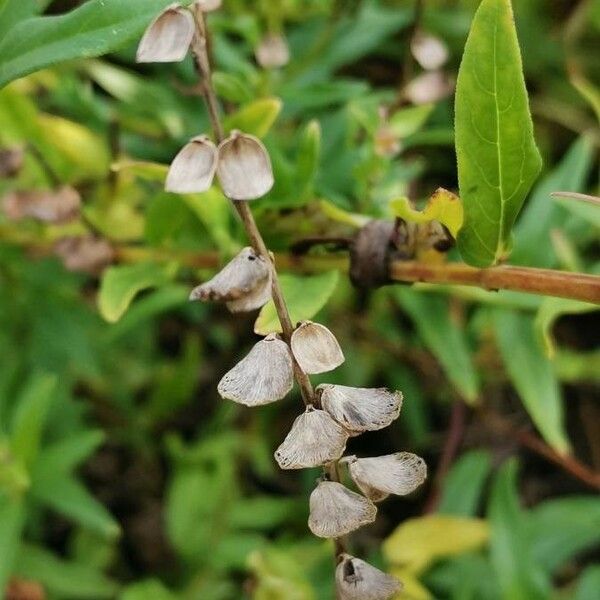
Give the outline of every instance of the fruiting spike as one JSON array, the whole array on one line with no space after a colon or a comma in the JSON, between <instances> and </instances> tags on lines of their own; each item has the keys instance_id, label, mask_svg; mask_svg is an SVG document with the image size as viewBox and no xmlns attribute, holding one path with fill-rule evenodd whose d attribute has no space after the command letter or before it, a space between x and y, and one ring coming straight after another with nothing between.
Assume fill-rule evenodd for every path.
<instances>
[{"instance_id":1,"label":"fruiting spike","mask_svg":"<svg viewBox=\"0 0 600 600\"><path fill-rule=\"evenodd\" d=\"M213 142L204 134L193 138L181 149L172 162L167 176L165 188L167 192L182 193L199 193L208 190L212 183L217 166L217 149Z\"/></svg>"},{"instance_id":2,"label":"fruiting spike","mask_svg":"<svg viewBox=\"0 0 600 600\"><path fill-rule=\"evenodd\" d=\"M320 481L310 497L310 513L308 524L314 535L324 538L337 538L345 535L375 520L377 509L375 505L367 498L350 490L338 482L328 481Z\"/></svg>"},{"instance_id":3,"label":"fruiting spike","mask_svg":"<svg viewBox=\"0 0 600 600\"><path fill-rule=\"evenodd\" d=\"M303 371L309 374L317 374L333 370L344 362L344 356L340 346L332 332L326 327L320 324L309 321L303 321L293 333L291 340L291 346L293 354Z\"/></svg>"},{"instance_id":4,"label":"fruiting spike","mask_svg":"<svg viewBox=\"0 0 600 600\"><path fill-rule=\"evenodd\" d=\"M341 554L341 560L336 569L336 582L337 600L389 600L402 590L402 585L399 581L364 561L347 554Z\"/></svg>"},{"instance_id":5,"label":"fruiting spike","mask_svg":"<svg viewBox=\"0 0 600 600\"><path fill-rule=\"evenodd\" d=\"M323 384L317 387L317 391L321 394L321 404L323 409L330 413L332 417L352 433L356 434L366 431L378 430L386 427L398 417L402 402L402 394L398 392L391 392L384 388L355 388L341 385Z\"/></svg>"},{"instance_id":6,"label":"fruiting spike","mask_svg":"<svg viewBox=\"0 0 600 600\"><path fill-rule=\"evenodd\" d=\"M225 195L234 200L253 200L263 196L273 187L274 179L270 159L266 148L258 138L238 131L234 131L218 146L219 156L217 172L221 186Z\"/></svg>"},{"instance_id":7,"label":"fruiting spike","mask_svg":"<svg viewBox=\"0 0 600 600\"><path fill-rule=\"evenodd\" d=\"M195 26L192 14L178 3L174 3L166 8L147 28L138 46L136 58L138 63L165 62L181 62L186 56L193 38Z\"/></svg>"},{"instance_id":8,"label":"fruiting spike","mask_svg":"<svg viewBox=\"0 0 600 600\"><path fill-rule=\"evenodd\" d=\"M254 345L246 357L225 374L218 385L218 392L224 398L252 407L271 403L283 398L293 387L293 372L291 355L288 346L273 333Z\"/></svg>"},{"instance_id":9,"label":"fruiting spike","mask_svg":"<svg viewBox=\"0 0 600 600\"><path fill-rule=\"evenodd\" d=\"M400 452L383 456L368 458L358 458L354 456L345 457L342 461L347 463L351 477L362 492L374 501L379 501L385 498L388 494L403 495L411 493L424 482L427 476L427 469L425 461L417 455L406 452Z\"/></svg>"},{"instance_id":10,"label":"fruiting spike","mask_svg":"<svg viewBox=\"0 0 600 600\"><path fill-rule=\"evenodd\" d=\"M297 469L314 467L324 465L340 458L344 451L348 436L344 429L324 411L316 409L312 406L308 406L305 413L296 418L289 433L274 455L281 469Z\"/></svg>"},{"instance_id":11,"label":"fruiting spike","mask_svg":"<svg viewBox=\"0 0 600 600\"><path fill-rule=\"evenodd\" d=\"M220 272L207 282L196 287L190 294L190 300L195 300L225 302L231 312L241 312L254 310L267 303L271 296L271 267L264 258L260 256L250 247L245 247Z\"/></svg>"}]
</instances>

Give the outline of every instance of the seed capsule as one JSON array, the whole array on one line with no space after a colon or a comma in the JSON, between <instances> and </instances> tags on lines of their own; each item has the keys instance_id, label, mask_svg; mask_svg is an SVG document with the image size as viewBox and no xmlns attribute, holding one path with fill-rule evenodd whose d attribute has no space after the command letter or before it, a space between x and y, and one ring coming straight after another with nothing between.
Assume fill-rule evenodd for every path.
<instances>
[{"instance_id":1,"label":"seed capsule","mask_svg":"<svg viewBox=\"0 0 600 600\"><path fill-rule=\"evenodd\" d=\"M147 28L138 47L136 58L138 63L163 62L180 62L185 58L193 38L195 27L192 14L178 3L174 3L166 8Z\"/></svg>"},{"instance_id":2,"label":"seed capsule","mask_svg":"<svg viewBox=\"0 0 600 600\"><path fill-rule=\"evenodd\" d=\"M289 61L290 57L288 44L283 36L278 34L269 34L262 39L255 52L257 63L264 68L277 68L285 66Z\"/></svg>"},{"instance_id":3,"label":"seed capsule","mask_svg":"<svg viewBox=\"0 0 600 600\"><path fill-rule=\"evenodd\" d=\"M260 256L250 247L246 247L220 271L217 275L207 282L196 287L190 294L190 300L226 302L230 312L241 312L254 310L262 306L271 298L271 267L264 258Z\"/></svg>"},{"instance_id":4,"label":"seed capsule","mask_svg":"<svg viewBox=\"0 0 600 600\"><path fill-rule=\"evenodd\" d=\"M208 190L212 183L217 166L217 148L207 136L202 135L193 138L181 149L172 162L167 176L165 188L168 192L181 193L199 193Z\"/></svg>"},{"instance_id":5,"label":"seed capsule","mask_svg":"<svg viewBox=\"0 0 600 600\"><path fill-rule=\"evenodd\" d=\"M336 580L337 600L389 600L402 590L402 584L393 577L372 566L364 561L347 554L342 554L341 560L336 569Z\"/></svg>"},{"instance_id":6,"label":"seed capsule","mask_svg":"<svg viewBox=\"0 0 600 600\"><path fill-rule=\"evenodd\" d=\"M196 0L195 5L198 9L205 13L214 11L220 9L222 5L222 0Z\"/></svg>"},{"instance_id":7,"label":"seed capsule","mask_svg":"<svg viewBox=\"0 0 600 600\"><path fill-rule=\"evenodd\" d=\"M317 391L321 393L321 404L323 409L330 413L333 418L354 434L358 434L364 431L375 431L386 427L398 417L402 402L402 394L398 392L391 392L385 388L356 388L340 385L323 384L317 387Z\"/></svg>"},{"instance_id":8,"label":"seed capsule","mask_svg":"<svg viewBox=\"0 0 600 600\"><path fill-rule=\"evenodd\" d=\"M80 213L81 199L79 192L71 186L63 186L55 190L14 191L7 194L2 200L2 206L6 217L10 220L17 221L29 217L46 223L59 224L67 223L78 218Z\"/></svg>"},{"instance_id":9,"label":"seed capsule","mask_svg":"<svg viewBox=\"0 0 600 600\"><path fill-rule=\"evenodd\" d=\"M383 456L359 459L355 456L346 457L342 460L347 463L352 478L361 491L374 501L379 501L385 498L388 494L403 495L411 493L424 482L427 476L427 469L425 461L417 455L406 452L401 452Z\"/></svg>"},{"instance_id":10,"label":"seed capsule","mask_svg":"<svg viewBox=\"0 0 600 600\"><path fill-rule=\"evenodd\" d=\"M252 407L271 403L283 398L293 387L293 377L292 360L287 344L281 340L274 334L271 334L252 347L248 355L229 371L220 381L217 388L221 397Z\"/></svg>"},{"instance_id":11,"label":"seed capsule","mask_svg":"<svg viewBox=\"0 0 600 600\"><path fill-rule=\"evenodd\" d=\"M413 38L411 42L411 52L416 61L426 70L436 70L440 68L447 62L449 55L448 49L445 43L437 37L423 32L418 32Z\"/></svg>"},{"instance_id":12,"label":"seed capsule","mask_svg":"<svg viewBox=\"0 0 600 600\"><path fill-rule=\"evenodd\" d=\"M310 496L310 514L308 522L309 527L314 535L324 538L336 538L347 534L375 520L377 509L375 505L367 498L350 490L338 482L328 481L321 481Z\"/></svg>"},{"instance_id":13,"label":"seed capsule","mask_svg":"<svg viewBox=\"0 0 600 600\"><path fill-rule=\"evenodd\" d=\"M296 418L289 433L274 455L281 469L297 469L314 467L324 465L340 458L344 451L348 436L344 429L324 411L308 406L305 413Z\"/></svg>"},{"instance_id":14,"label":"seed capsule","mask_svg":"<svg viewBox=\"0 0 600 600\"><path fill-rule=\"evenodd\" d=\"M273 187L274 179L270 159L266 148L258 138L238 131L233 131L228 138L221 142L218 149L219 153L217 172L224 194L234 200L253 200L263 196Z\"/></svg>"},{"instance_id":15,"label":"seed capsule","mask_svg":"<svg viewBox=\"0 0 600 600\"><path fill-rule=\"evenodd\" d=\"M292 352L303 371L309 374L317 374L333 370L344 362L344 356L340 346L332 332L326 327L320 324L305 320L292 334L291 343Z\"/></svg>"}]
</instances>

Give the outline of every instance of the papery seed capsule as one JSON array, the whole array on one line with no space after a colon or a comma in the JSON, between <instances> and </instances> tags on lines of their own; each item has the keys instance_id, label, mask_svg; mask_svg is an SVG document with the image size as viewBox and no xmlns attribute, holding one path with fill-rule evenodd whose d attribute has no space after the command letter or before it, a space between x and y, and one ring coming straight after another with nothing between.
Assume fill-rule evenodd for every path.
<instances>
[{"instance_id":1,"label":"papery seed capsule","mask_svg":"<svg viewBox=\"0 0 600 600\"><path fill-rule=\"evenodd\" d=\"M340 458L344 451L348 436L344 429L325 411L316 409L312 406L308 406L305 413L296 418L289 433L274 455L281 469L297 469L314 467L324 465Z\"/></svg>"},{"instance_id":2,"label":"papery seed capsule","mask_svg":"<svg viewBox=\"0 0 600 600\"><path fill-rule=\"evenodd\" d=\"M8 219L17 221L29 217L43 222L55 224L64 224L77 218L80 214L81 198L79 192L71 186L63 186L55 190L14 191L7 194L2 200L3 211Z\"/></svg>"},{"instance_id":3,"label":"papery seed capsule","mask_svg":"<svg viewBox=\"0 0 600 600\"><path fill-rule=\"evenodd\" d=\"M378 430L386 427L398 417L402 402L402 394L398 392L391 392L385 388L355 388L341 385L324 384L317 386L317 390L321 395L321 404L323 409L330 413L332 417L352 433L357 434L361 432Z\"/></svg>"},{"instance_id":4,"label":"papery seed capsule","mask_svg":"<svg viewBox=\"0 0 600 600\"><path fill-rule=\"evenodd\" d=\"M343 536L375 520L377 511L376 506L367 498L350 490L340 483L331 481L321 481L310 495L310 514L308 522L309 527L314 535L324 538L335 538Z\"/></svg>"},{"instance_id":5,"label":"papery seed capsule","mask_svg":"<svg viewBox=\"0 0 600 600\"><path fill-rule=\"evenodd\" d=\"M116 253L114 249L107 240L90 235L75 237L65 237L58 240L54 246L54 252L62 261L67 270L75 272L82 272L97 275L114 260Z\"/></svg>"},{"instance_id":6,"label":"papery seed capsule","mask_svg":"<svg viewBox=\"0 0 600 600\"><path fill-rule=\"evenodd\" d=\"M138 63L163 62L181 62L187 54L194 35L195 26L192 14L178 3L174 3L166 8L147 28L138 46L136 58Z\"/></svg>"},{"instance_id":7,"label":"papery seed capsule","mask_svg":"<svg viewBox=\"0 0 600 600\"><path fill-rule=\"evenodd\" d=\"M289 61L290 57L288 44L283 36L278 34L267 34L261 41L256 49L255 53L258 64L264 68L277 68L285 66Z\"/></svg>"},{"instance_id":8,"label":"papery seed capsule","mask_svg":"<svg viewBox=\"0 0 600 600\"><path fill-rule=\"evenodd\" d=\"M193 138L181 149L172 162L168 172L165 187L166 191L177 193L199 193L208 190L212 183L217 166L217 149L214 143L204 134Z\"/></svg>"},{"instance_id":9,"label":"papery seed capsule","mask_svg":"<svg viewBox=\"0 0 600 600\"><path fill-rule=\"evenodd\" d=\"M263 257L258 255L251 247L246 247L239 252L220 272L207 282L196 287L190 294L190 300L226 302L229 309L233 312L239 312L255 310L266 303L271 297L271 267Z\"/></svg>"},{"instance_id":10,"label":"papery seed capsule","mask_svg":"<svg viewBox=\"0 0 600 600\"><path fill-rule=\"evenodd\" d=\"M413 38L411 42L411 52L416 61L426 70L436 70L442 67L447 61L449 57L448 49L445 43L437 37L423 32L418 32Z\"/></svg>"},{"instance_id":11,"label":"papery seed capsule","mask_svg":"<svg viewBox=\"0 0 600 600\"><path fill-rule=\"evenodd\" d=\"M250 407L268 404L283 398L293 387L293 376L292 359L288 346L274 334L270 334L254 346L246 357L224 375L218 385L218 392L222 397Z\"/></svg>"},{"instance_id":12,"label":"papery seed capsule","mask_svg":"<svg viewBox=\"0 0 600 600\"><path fill-rule=\"evenodd\" d=\"M309 374L317 374L333 370L344 362L344 356L338 341L328 328L320 324L309 321L304 321L294 331L291 338L291 346L293 354L303 371Z\"/></svg>"},{"instance_id":13,"label":"papery seed capsule","mask_svg":"<svg viewBox=\"0 0 600 600\"><path fill-rule=\"evenodd\" d=\"M401 591L403 586L398 580L376 568L364 561L347 554L341 554L341 560L336 569L336 582L337 600L390 600L393 596Z\"/></svg>"},{"instance_id":14,"label":"papery seed capsule","mask_svg":"<svg viewBox=\"0 0 600 600\"><path fill-rule=\"evenodd\" d=\"M454 88L454 84L447 75L440 71L432 71L421 74L406 85L404 92L407 98L412 104L419 105L437 102L445 98L451 94Z\"/></svg>"},{"instance_id":15,"label":"papery seed capsule","mask_svg":"<svg viewBox=\"0 0 600 600\"><path fill-rule=\"evenodd\" d=\"M379 501L389 494L404 495L411 493L424 482L427 476L427 467L425 461L417 455L406 452L400 452L383 456L359 459L355 456L346 457L342 460L347 463L352 478L361 491L374 501Z\"/></svg>"},{"instance_id":16,"label":"papery seed capsule","mask_svg":"<svg viewBox=\"0 0 600 600\"><path fill-rule=\"evenodd\" d=\"M222 0L197 0L193 5L200 10L205 13L214 11L220 9L222 5Z\"/></svg>"},{"instance_id":17,"label":"papery seed capsule","mask_svg":"<svg viewBox=\"0 0 600 600\"><path fill-rule=\"evenodd\" d=\"M219 155L217 172L224 194L234 200L253 200L263 196L273 187L274 179L270 159L266 148L258 138L234 130L219 146Z\"/></svg>"}]
</instances>

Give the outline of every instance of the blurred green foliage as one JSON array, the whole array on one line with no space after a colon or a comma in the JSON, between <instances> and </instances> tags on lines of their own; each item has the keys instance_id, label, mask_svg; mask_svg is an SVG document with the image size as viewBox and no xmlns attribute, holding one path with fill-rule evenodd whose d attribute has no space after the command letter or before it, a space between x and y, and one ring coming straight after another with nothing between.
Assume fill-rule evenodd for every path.
<instances>
[{"instance_id":1,"label":"blurred green foliage","mask_svg":"<svg viewBox=\"0 0 600 600\"><path fill-rule=\"evenodd\" d=\"M215 382L251 347L254 317L231 316L219 307L187 304L188 291L247 242L220 189L178 197L162 190L167 164L189 137L209 129L191 59L176 65L134 65L135 41L164 1L0 1L0 83L28 75L0 89L0 148L33 146L16 177L0 179L0 194L70 184L82 195L81 217L67 224L44 224L31 218L15 222L0 213L0 594L24 582L38 582L49 599L321 600L332 596L331 547L307 533L307 499L318 472L280 473L271 457L299 409L293 399L254 412L218 399ZM511 293L443 286L389 287L367 294L356 292L338 270L343 255L316 249L312 254L328 262L325 274L300 273L289 259L282 278L295 319L317 317L334 330L344 349L347 363L320 381L360 386L391 386L405 391L401 419L388 430L353 440L352 452L373 454L413 448L426 457L432 477L423 492L382 506L379 524L354 536L362 555L404 579L406 599L595 599L599 584L592 550L600 541L600 502L581 482L520 446L514 433L535 428L549 452L572 453L599 468L598 408L592 401L598 385L597 313L592 305ZM350 237L366 217L393 218L392 199L407 196L421 204L439 185L457 191L452 94L415 107L406 97L406 84L420 72L409 51L415 4L412 0L259 0L225 0L224 10L209 15L217 91L227 111L226 128L241 128L263 138L272 159L277 184L266 197L252 204L270 249L283 254L305 237ZM544 159L544 171L531 192L513 232L514 264L597 272L597 214L549 196L552 191L599 192L592 172L598 153L596 48L600 21L596 2L513 0L537 142ZM455 80L477 0L426 0L420 26L446 42L450 57L444 71ZM91 234L107 239L115 250L113 265L94 275L69 272L54 254L57 239ZM438 482L451 406L470 404L459 457ZM284 32L293 59L281 70L259 68L253 51L267 32ZM257 333L276 317L267 305L255 325ZM437 497L437 511L423 518L423 511ZM397 149L390 153L382 142L390 137Z\"/></svg>"}]
</instances>

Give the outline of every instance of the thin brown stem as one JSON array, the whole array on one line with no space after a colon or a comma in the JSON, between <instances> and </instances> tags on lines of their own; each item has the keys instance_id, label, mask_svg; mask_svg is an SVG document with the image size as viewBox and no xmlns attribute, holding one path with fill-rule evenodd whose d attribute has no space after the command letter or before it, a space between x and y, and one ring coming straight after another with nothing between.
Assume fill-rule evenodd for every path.
<instances>
[{"instance_id":1,"label":"thin brown stem","mask_svg":"<svg viewBox=\"0 0 600 600\"><path fill-rule=\"evenodd\" d=\"M572 299L600 304L600 277L587 274L514 266L502 266L478 269L461 263L431 264L409 261L393 261L390 266L391 280L403 282L419 282L473 286L493 291L509 290Z\"/></svg>"}]
</instances>

